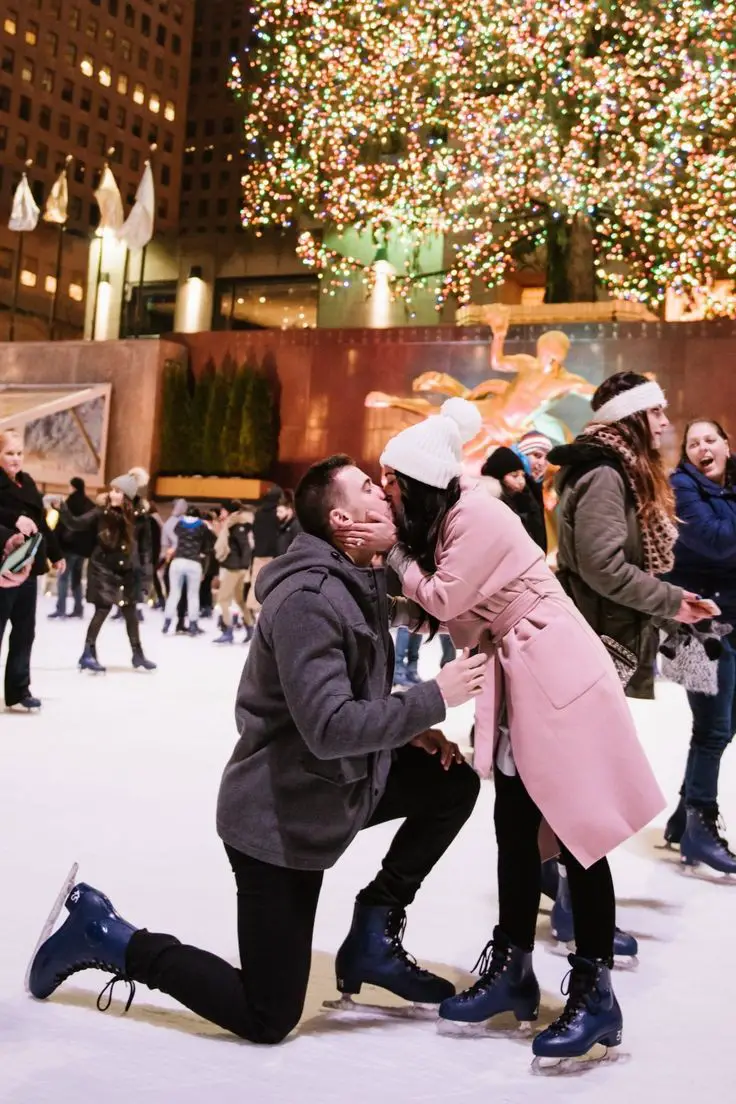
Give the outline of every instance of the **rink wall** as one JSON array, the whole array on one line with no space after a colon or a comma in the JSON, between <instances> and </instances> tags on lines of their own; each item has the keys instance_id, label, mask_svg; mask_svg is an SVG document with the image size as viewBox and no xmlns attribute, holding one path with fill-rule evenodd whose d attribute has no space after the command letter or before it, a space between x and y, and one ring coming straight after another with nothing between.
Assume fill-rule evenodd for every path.
<instances>
[{"instance_id":1,"label":"rink wall","mask_svg":"<svg viewBox=\"0 0 736 1104\"><path fill-rule=\"evenodd\" d=\"M364 404L368 391L410 397L412 380L424 371L446 372L471 388L493 374L488 368L490 331L485 327L436 326L387 329L326 329L295 331L238 331L174 335L158 340L102 342L0 343L0 383L113 383L108 459L109 472L124 471L136 463L157 471L161 372L167 358L188 360L196 374L211 358L218 366L228 358L255 366L273 379L280 405L280 458L271 476L286 486L292 485L310 461L335 451L348 451L360 464L373 472L387 436L417 419L412 414L395 409L367 409ZM672 457L683 422L699 413L721 418L736 436L736 322L724 320L705 323L593 323L564 325L572 344L566 367L595 383L621 369L655 372L668 393L674 429L668 446ZM505 348L507 353L533 353L542 326L513 327ZM588 416L587 402L574 396L553 408L574 431L580 428Z\"/></svg>"},{"instance_id":2,"label":"rink wall","mask_svg":"<svg viewBox=\"0 0 736 1104\"><path fill-rule=\"evenodd\" d=\"M289 487L314 458L345 450L367 469L374 471L386 437L417 420L412 414L393 409L367 409L363 401L370 390L410 397L412 380L424 371L446 372L470 388L495 374L489 370L490 332L487 327L438 326L385 329L325 329L294 331L238 331L177 335L175 339L186 344L194 371L200 371L211 356L218 365L228 355L239 363L248 360L273 376L279 385L281 425L279 463L272 476ZM655 373L668 392L673 429L668 442L669 458L675 459L681 428L689 418L703 413L724 420L736 439L736 321L723 320L705 323L601 323L567 324L562 327L573 341L566 367L596 384L614 372L626 369ZM507 354L534 353L537 339L548 326L513 326L504 348ZM576 432L590 416L588 402L573 395L552 409Z\"/></svg>"}]
</instances>

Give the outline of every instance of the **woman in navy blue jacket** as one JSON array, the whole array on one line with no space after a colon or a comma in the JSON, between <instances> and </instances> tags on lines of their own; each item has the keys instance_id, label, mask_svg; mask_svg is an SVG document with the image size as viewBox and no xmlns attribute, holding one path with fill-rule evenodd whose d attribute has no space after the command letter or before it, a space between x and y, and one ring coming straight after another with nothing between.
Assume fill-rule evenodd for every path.
<instances>
[{"instance_id":1,"label":"woman in navy blue jacket","mask_svg":"<svg viewBox=\"0 0 736 1104\"><path fill-rule=\"evenodd\" d=\"M721 758L736 730L736 458L731 453L728 437L718 421L699 419L686 426L680 462L671 479L675 493L677 515L680 522L674 568L668 580L717 603L721 611L718 620L735 627L722 641L723 648L718 664L718 693L714 696L688 692L688 698L693 717L693 729L680 802L665 831L666 842L680 843L683 860L693 863L703 862L717 870L736 873L736 859L718 830L718 779Z\"/></svg>"}]
</instances>

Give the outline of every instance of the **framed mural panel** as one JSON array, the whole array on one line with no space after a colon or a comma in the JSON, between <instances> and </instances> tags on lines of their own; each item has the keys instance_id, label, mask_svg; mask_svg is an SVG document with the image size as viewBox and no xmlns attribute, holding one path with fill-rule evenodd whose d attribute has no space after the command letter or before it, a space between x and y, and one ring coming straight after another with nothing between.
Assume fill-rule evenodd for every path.
<instances>
[{"instance_id":1,"label":"framed mural panel","mask_svg":"<svg viewBox=\"0 0 736 1104\"><path fill-rule=\"evenodd\" d=\"M24 435L25 465L39 484L65 487L71 477L80 476L93 488L104 486L112 384L107 383L83 385L25 385L0 383L0 430L15 428Z\"/></svg>"}]
</instances>

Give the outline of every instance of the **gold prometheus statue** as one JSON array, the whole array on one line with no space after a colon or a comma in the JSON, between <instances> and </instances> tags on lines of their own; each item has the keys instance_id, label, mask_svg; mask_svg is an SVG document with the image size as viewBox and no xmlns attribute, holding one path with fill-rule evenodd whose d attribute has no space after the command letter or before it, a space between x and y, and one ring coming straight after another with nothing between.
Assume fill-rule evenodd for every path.
<instances>
[{"instance_id":1,"label":"gold prometheus statue","mask_svg":"<svg viewBox=\"0 0 736 1104\"><path fill-rule=\"evenodd\" d=\"M512 380L494 378L486 380L471 389L447 373L425 372L413 380L412 389L416 397L391 396L380 392L370 392L364 403L368 408L392 408L411 412L422 418L437 413L437 405L424 396L461 397L475 404L480 411L483 424L481 432L466 448L466 459L469 464L482 463L492 448L515 443L522 435L535 427L535 421L556 402L572 393L588 398L594 393L596 387L582 377L569 372L563 366L571 345L568 337L560 331L546 331L538 338L536 357L527 354L505 355L504 344L509 327L510 309L501 305L491 305L484 314L492 330L490 365L495 372L515 375Z\"/></svg>"}]
</instances>

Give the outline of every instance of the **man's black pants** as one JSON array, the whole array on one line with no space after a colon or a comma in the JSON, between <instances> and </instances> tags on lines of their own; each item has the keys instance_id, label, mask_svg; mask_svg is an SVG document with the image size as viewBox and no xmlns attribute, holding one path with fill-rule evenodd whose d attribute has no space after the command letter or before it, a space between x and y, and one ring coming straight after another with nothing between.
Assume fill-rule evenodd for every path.
<instances>
[{"instance_id":1,"label":"man's black pants","mask_svg":"<svg viewBox=\"0 0 736 1104\"><path fill-rule=\"evenodd\" d=\"M212 954L180 943L173 936L137 931L127 946L126 969L130 979L169 994L199 1015L254 1043L280 1043L298 1022L303 1009L311 963L313 928L324 872L289 869L268 864L226 847L236 880L238 907L238 935L241 970ZM479 789L479 779L467 764L454 765L445 773L438 758L411 746L396 752L385 791L368 826L405 817L374 880L358 896L363 904L404 907L411 903L422 882L452 842L473 810Z\"/></svg>"}]
</instances>

